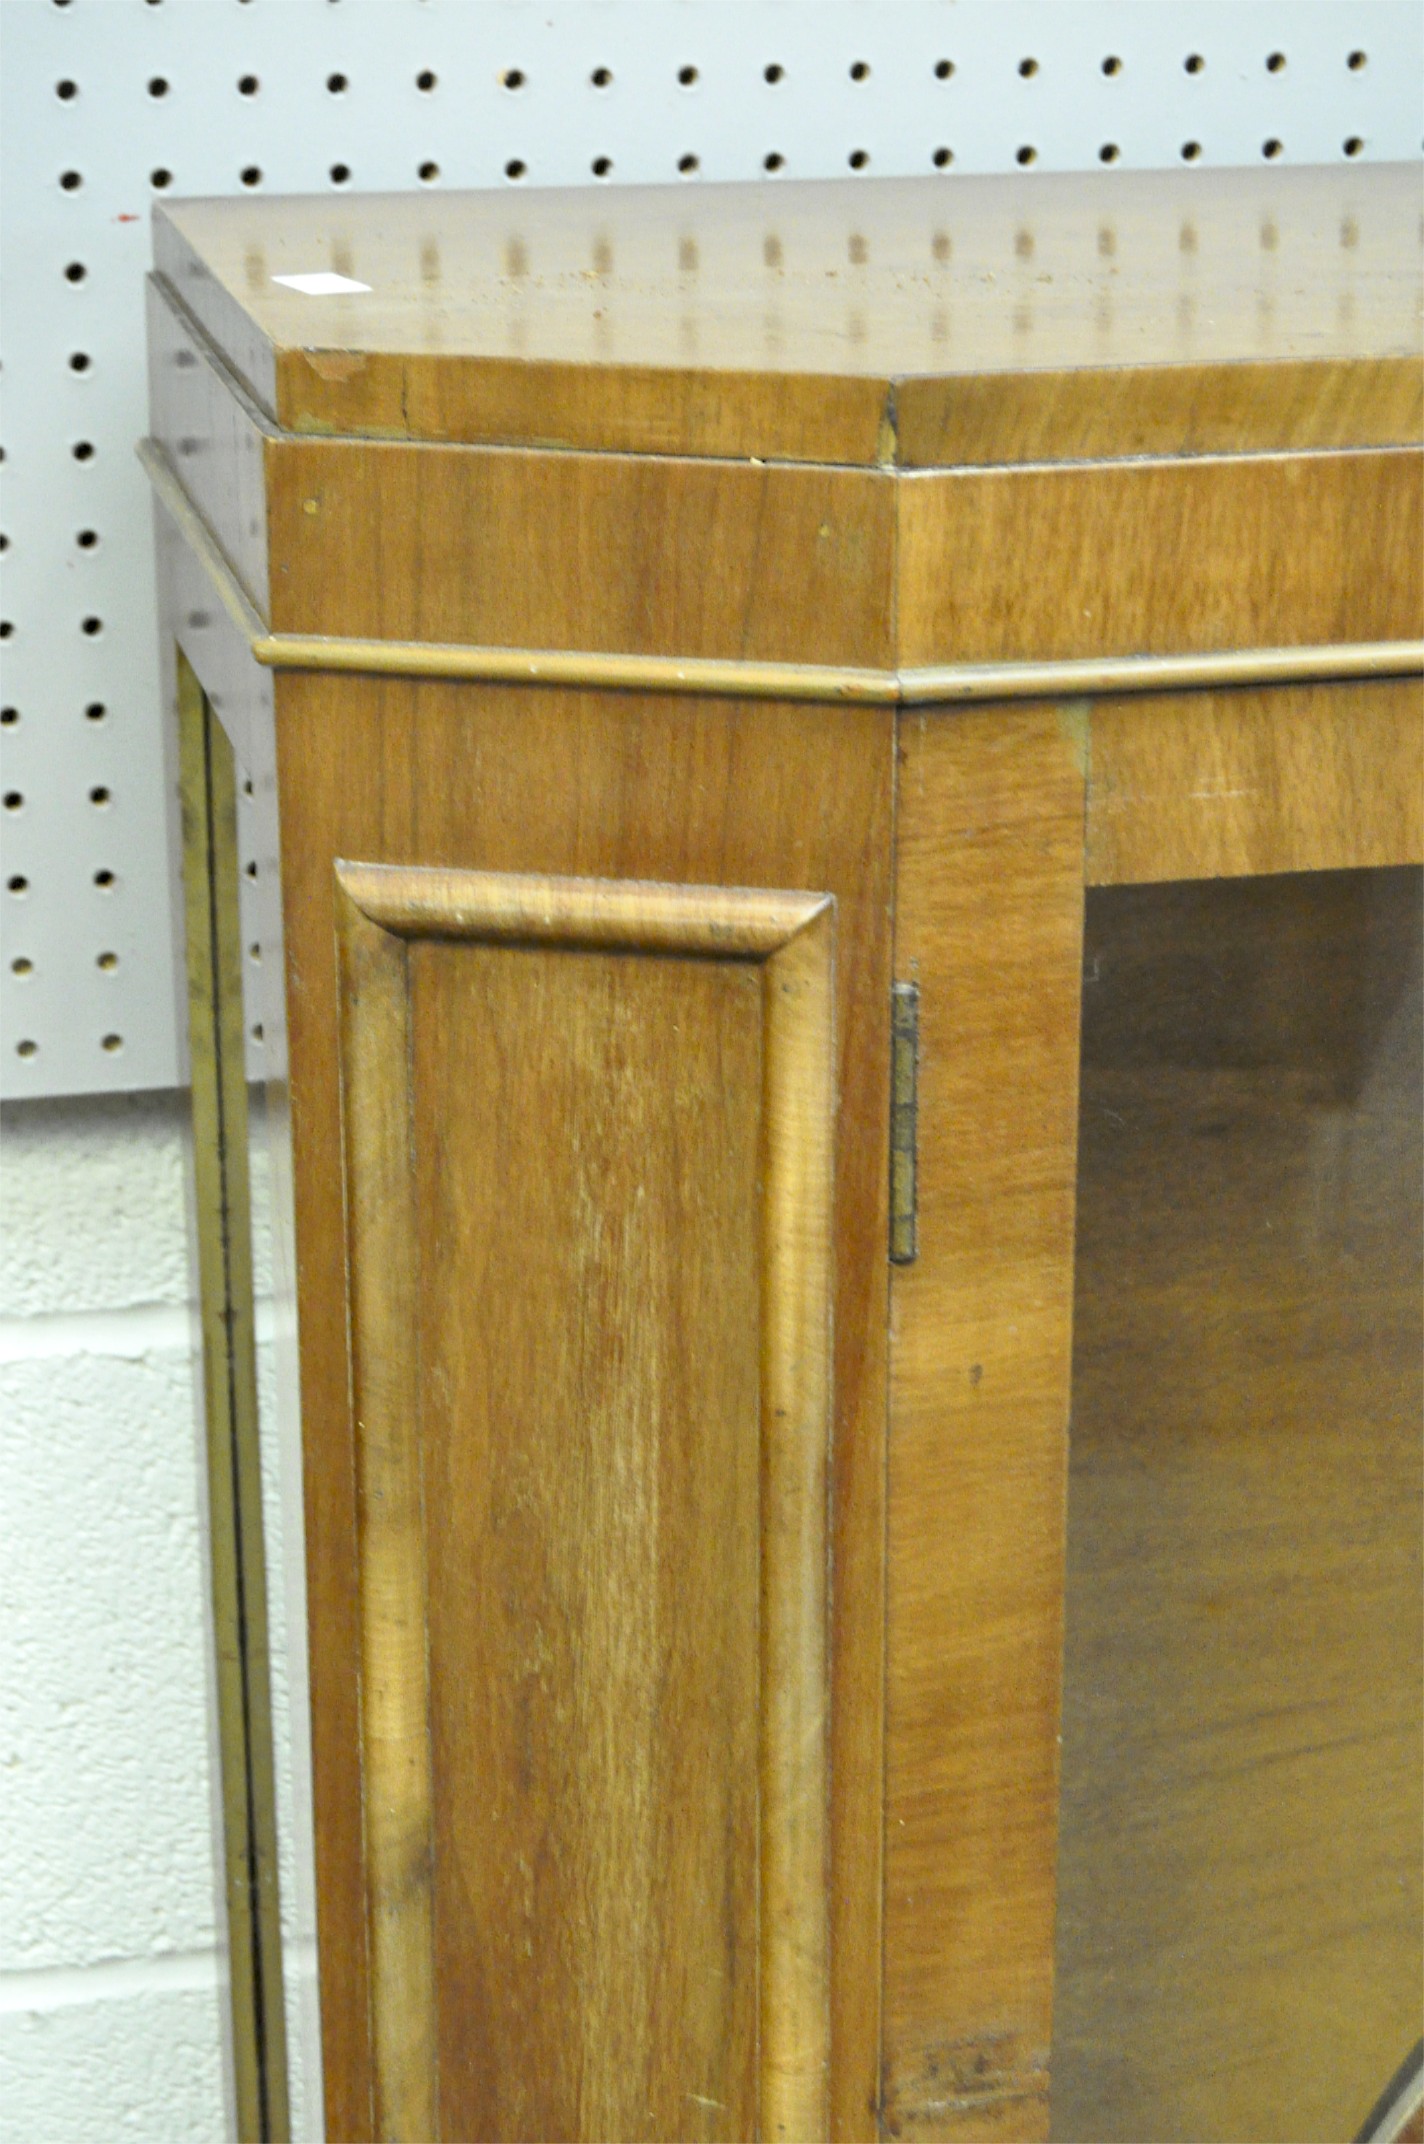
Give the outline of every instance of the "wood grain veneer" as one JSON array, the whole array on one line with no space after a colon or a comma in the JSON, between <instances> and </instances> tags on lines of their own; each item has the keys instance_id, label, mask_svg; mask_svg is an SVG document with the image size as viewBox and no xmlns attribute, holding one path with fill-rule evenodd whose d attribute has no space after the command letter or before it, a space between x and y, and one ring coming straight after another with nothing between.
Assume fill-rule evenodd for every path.
<instances>
[{"instance_id":1,"label":"wood grain veneer","mask_svg":"<svg viewBox=\"0 0 1424 2144\"><path fill-rule=\"evenodd\" d=\"M1101 700L1092 704L1086 871L1089 884L1135 883L1414 863L1424 860L1424 691L1417 680L1402 680Z\"/></svg>"},{"instance_id":2,"label":"wood grain veneer","mask_svg":"<svg viewBox=\"0 0 1424 2144\"><path fill-rule=\"evenodd\" d=\"M806 2137L826 2130L828 2074L828 1500L832 1349L833 903L826 897L338 864L344 1121L361 1577L363 1797L377 2134Z\"/></svg>"},{"instance_id":3,"label":"wood grain veneer","mask_svg":"<svg viewBox=\"0 0 1424 2144\"><path fill-rule=\"evenodd\" d=\"M920 985L919 1260L893 1269L887 1619L884 2124L891 2137L1043 2136L1047 2126L1063 1509L1071 1333L1084 778L1084 725L1046 709L901 717L897 836L895 975Z\"/></svg>"},{"instance_id":4,"label":"wood grain veneer","mask_svg":"<svg viewBox=\"0 0 1424 2144\"><path fill-rule=\"evenodd\" d=\"M272 545L288 572L273 588L274 629L542 647L876 664L892 656L893 503L890 480L874 472L510 450L285 440L271 450L268 495Z\"/></svg>"},{"instance_id":5,"label":"wood grain veneer","mask_svg":"<svg viewBox=\"0 0 1424 2144\"><path fill-rule=\"evenodd\" d=\"M549 195L166 204L157 216L152 427L170 621L225 722L276 747L291 1087L328 2133L1042 2137L1047 2111L1083 882L1288 871L1417 857L1423 496L1416 175L1355 168ZM886 1274L891 975L920 986L919 1256ZM272 280L320 267L372 287L311 300ZM826 1576L806 1462L827 1430ZM773 948L755 934L784 902L814 904Z\"/></svg>"},{"instance_id":6,"label":"wood grain veneer","mask_svg":"<svg viewBox=\"0 0 1424 2144\"><path fill-rule=\"evenodd\" d=\"M368 1948L365 1921L356 1664L361 1656L355 1435L347 1379L345 1189L338 1114L337 859L450 870L736 888L779 882L836 899L835 1377L831 1466L831 2013L830 2124L835 2134L867 2135L877 2087L882 1673L885 1191L880 1145L855 1138L855 1125L884 1117L887 1069L877 1038L889 984L888 885L892 757L889 713L710 702L285 675L275 680L283 794L296 1206L301 1271L318 1859L329 2125L335 2138L371 2134ZM470 1003L440 974L440 927L431 923L432 996L413 1030L418 1092L432 1097L469 1073ZM439 1228L451 1262L420 1314L420 1330L472 1379L476 1357L450 1354L458 1334L435 1304L481 1299L481 1242L454 1215ZM633 1016L622 1093L658 1074L650 1109L674 1110L681 1062L654 994L659 1046L639 1041ZM610 1369L634 1338L638 1291L612 1289L585 1296L590 1348L606 1333ZM524 1389L560 1391L564 1308L528 1339ZM704 1010L700 1084L725 1016ZM451 1531L440 1568L469 1568L469 1544ZM728 1034L726 1072L745 1070L747 1044ZM698 1729L678 1761L707 1763L707 1735ZM552 1088L540 1088L529 1108L561 1122ZM465 1609L438 1611L451 1644ZM508 1329L522 1281L510 1266ZM572 2029L557 2003L542 2029ZM693 1630L711 1603L687 1600ZM549 2090L569 2068L549 2059ZM555 1067L559 1018L546 1032ZM778 749L763 755L769 719Z\"/></svg>"},{"instance_id":7,"label":"wood grain veneer","mask_svg":"<svg viewBox=\"0 0 1424 2144\"><path fill-rule=\"evenodd\" d=\"M436 195L167 203L154 216L158 266L283 429L450 441L905 466L1400 443L1421 436L1417 180L1409 166L859 181L732 188L632 187L606 193ZM369 294L311 300L271 279L317 268L370 283Z\"/></svg>"},{"instance_id":8,"label":"wood grain veneer","mask_svg":"<svg viewBox=\"0 0 1424 2144\"><path fill-rule=\"evenodd\" d=\"M1068 658L1419 637L1424 606L1424 455L1404 449L1365 453L1206 457L910 475L897 485L897 657L902 665Z\"/></svg>"}]
</instances>

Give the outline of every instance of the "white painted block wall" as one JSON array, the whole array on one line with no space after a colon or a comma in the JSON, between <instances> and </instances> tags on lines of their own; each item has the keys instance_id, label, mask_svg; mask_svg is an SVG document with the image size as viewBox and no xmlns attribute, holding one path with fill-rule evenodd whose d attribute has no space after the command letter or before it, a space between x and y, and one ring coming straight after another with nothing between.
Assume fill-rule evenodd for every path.
<instances>
[{"instance_id":1,"label":"white painted block wall","mask_svg":"<svg viewBox=\"0 0 1424 2144\"><path fill-rule=\"evenodd\" d=\"M200 2144L226 2136L219 1924L213 1839L205 1591L188 1299L182 1097L140 1095L7 1105L0 1152L0 1617L5 1631L0 1696L0 2136L8 2144L99 2144L110 2138Z\"/></svg>"},{"instance_id":2,"label":"white painted block wall","mask_svg":"<svg viewBox=\"0 0 1424 2144\"><path fill-rule=\"evenodd\" d=\"M0 1118L0 1695L0 2144L214 2144L230 2135L208 1649L210 1644L184 1184L187 1099L178 1093L10 1103ZM290 1812L277 1467L265 1465L280 1804ZM317 2109L307 2103L311 1943L288 1951L295 2135L313 2135ZM289 1850L283 1855L284 1922L298 1914ZM263 1347L258 1367L270 1424L271 1352Z\"/></svg>"}]
</instances>

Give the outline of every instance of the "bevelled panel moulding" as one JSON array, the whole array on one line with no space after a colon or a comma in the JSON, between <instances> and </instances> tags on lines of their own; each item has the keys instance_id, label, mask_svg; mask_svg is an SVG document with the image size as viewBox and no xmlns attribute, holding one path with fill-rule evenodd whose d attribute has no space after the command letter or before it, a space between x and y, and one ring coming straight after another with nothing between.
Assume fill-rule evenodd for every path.
<instances>
[{"instance_id":1,"label":"bevelled panel moulding","mask_svg":"<svg viewBox=\"0 0 1424 2144\"><path fill-rule=\"evenodd\" d=\"M444 2135L824 2137L828 2078L827 1466L831 1419L834 902L827 895L337 864L351 1371L360 1516L363 1771L377 2134L410 2140Z\"/></svg>"}]
</instances>

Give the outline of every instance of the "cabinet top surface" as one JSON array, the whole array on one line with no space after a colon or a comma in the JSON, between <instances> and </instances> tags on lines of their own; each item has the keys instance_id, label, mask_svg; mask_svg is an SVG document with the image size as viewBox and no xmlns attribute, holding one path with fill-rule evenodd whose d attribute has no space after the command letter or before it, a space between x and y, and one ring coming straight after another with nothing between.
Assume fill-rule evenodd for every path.
<instances>
[{"instance_id":1,"label":"cabinet top surface","mask_svg":"<svg viewBox=\"0 0 1424 2144\"><path fill-rule=\"evenodd\" d=\"M157 268L270 418L289 431L903 465L1392 442L1419 436L1421 175L1414 165L1224 171L189 201L155 212ZM307 291L278 279L316 276L369 287Z\"/></svg>"}]
</instances>

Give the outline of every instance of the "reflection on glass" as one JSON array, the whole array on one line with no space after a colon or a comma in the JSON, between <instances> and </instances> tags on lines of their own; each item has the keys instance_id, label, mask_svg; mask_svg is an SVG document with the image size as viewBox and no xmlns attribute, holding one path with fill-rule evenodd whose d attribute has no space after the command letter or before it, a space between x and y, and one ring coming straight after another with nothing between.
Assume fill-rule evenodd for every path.
<instances>
[{"instance_id":1,"label":"reflection on glass","mask_svg":"<svg viewBox=\"0 0 1424 2144\"><path fill-rule=\"evenodd\" d=\"M1350 2139L1419 2032L1421 2011L1421 1736L1421 1283L1420 872L1401 870L1105 889L1088 897L1071 1471L1054 2132L1061 2139Z\"/></svg>"},{"instance_id":2,"label":"reflection on glass","mask_svg":"<svg viewBox=\"0 0 1424 2144\"><path fill-rule=\"evenodd\" d=\"M236 787L248 1163L250 1177L257 1406L266 1574L287 2083L291 2136L299 2144L313 2144L323 2136L311 1793L302 1489L281 930L274 784L239 767Z\"/></svg>"}]
</instances>

